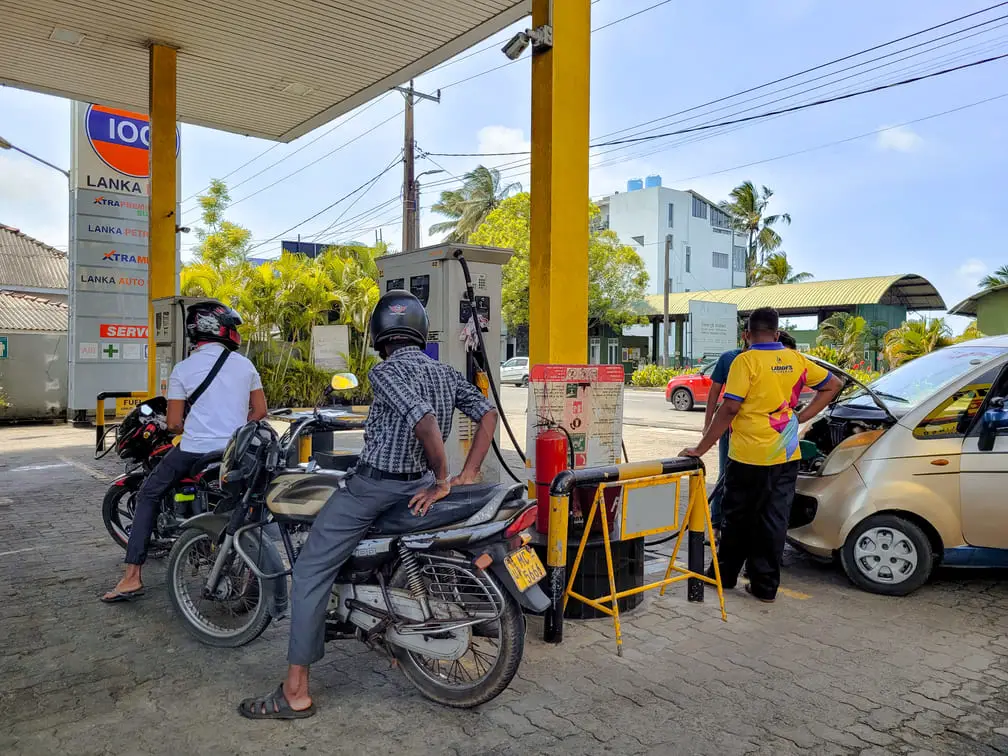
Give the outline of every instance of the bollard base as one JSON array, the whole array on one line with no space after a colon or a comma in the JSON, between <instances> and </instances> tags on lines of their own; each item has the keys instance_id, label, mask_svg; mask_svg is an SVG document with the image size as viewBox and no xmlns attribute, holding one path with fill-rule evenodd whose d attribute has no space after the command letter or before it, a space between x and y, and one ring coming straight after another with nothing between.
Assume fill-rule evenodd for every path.
<instances>
[{"instance_id":1,"label":"bollard base","mask_svg":"<svg viewBox=\"0 0 1008 756\"><path fill-rule=\"evenodd\" d=\"M589 598L598 598L610 594L603 539L599 537L588 542L572 588L576 592ZM633 539L611 543L614 572L617 592L644 586L644 539ZM577 600L570 600L563 614L565 619L582 620L602 618L609 616ZM617 600L620 613L630 612L643 602L643 592ZM569 542L567 553L567 565L563 573L564 588L569 577L577 551L579 540ZM551 576L550 568L547 566L547 576L542 585L548 596ZM535 550L545 560L545 545L536 545Z\"/></svg>"},{"instance_id":2,"label":"bollard base","mask_svg":"<svg viewBox=\"0 0 1008 756\"><path fill-rule=\"evenodd\" d=\"M688 533L688 569L693 572L704 573L704 532L691 530ZM705 582L691 577L687 582L687 599L691 602L704 602Z\"/></svg>"}]
</instances>

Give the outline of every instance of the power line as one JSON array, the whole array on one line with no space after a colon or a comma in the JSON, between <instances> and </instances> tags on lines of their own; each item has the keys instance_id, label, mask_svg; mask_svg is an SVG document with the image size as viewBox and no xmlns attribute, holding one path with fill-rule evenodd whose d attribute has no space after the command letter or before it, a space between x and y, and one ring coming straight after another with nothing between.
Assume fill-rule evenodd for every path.
<instances>
[{"instance_id":1,"label":"power line","mask_svg":"<svg viewBox=\"0 0 1008 756\"><path fill-rule=\"evenodd\" d=\"M323 230L312 236L313 241L317 239L337 225L342 218L371 190L383 174L378 174L364 189L344 210L332 223ZM393 165L401 160L404 154L401 151L394 162L393 160Z\"/></svg>"},{"instance_id":2,"label":"power line","mask_svg":"<svg viewBox=\"0 0 1008 756\"><path fill-rule=\"evenodd\" d=\"M286 234L318 217L363 189L390 171L395 165L399 163L401 157L398 153L396 158L391 162L381 172L350 192L323 208L317 212L276 235L265 240L254 246L249 248L248 253L254 250L280 238Z\"/></svg>"},{"instance_id":3,"label":"power line","mask_svg":"<svg viewBox=\"0 0 1008 756\"><path fill-rule=\"evenodd\" d=\"M666 132L598 142L589 146L592 149L602 147L638 143L753 121L848 99L910 84L997 61L1008 57L1008 52L937 71L839 95L815 100L810 102L755 114L754 115L702 124ZM427 155L439 157L481 157L523 155L528 155L529 151L493 153L449 153L427 152Z\"/></svg>"},{"instance_id":4,"label":"power line","mask_svg":"<svg viewBox=\"0 0 1008 756\"><path fill-rule=\"evenodd\" d=\"M365 106L357 110L345 119L334 124L314 139L273 163L265 169L234 186L238 186L259 175L264 171L280 163L329 134L336 129L344 125L384 100L389 93L386 92ZM221 181L228 178L282 145L281 141L274 144L220 178ZM210 188L209 184L203 189L194 193L182 200L182 205L195 198Z\"/></svg>"},{"instance_id":5,"label":"power line","mask_svg":"<svg viewBox=\"0 0 1008 756\"><path fill-rule=\"evenodd\" d=\"M374 125L367 131L361 133L349 140L329 151L312 162L307 164L240 198L232 201L229 205L230 208L239 203L249 199L279 184L309 168L353 143L366 136L372 133L379 127L399 117L399 113L394 113L386 119Z\"/></svg>"},{"instance_id":6,"label":"power line","mask_svg":"<svg viewBox=\"0 0 1008 756\"><path fill-rule=\"evenodd\" d=\"M653 5L618 18L601 26L591 29L592 34L615 25L622 22L640 15L646 12L670 3L673 0L663 0ZM442 90L450 88L501 69L519 62L521 58L514 60L510 60L488 69L439 87Z\"/></svg>"}]
</instances>

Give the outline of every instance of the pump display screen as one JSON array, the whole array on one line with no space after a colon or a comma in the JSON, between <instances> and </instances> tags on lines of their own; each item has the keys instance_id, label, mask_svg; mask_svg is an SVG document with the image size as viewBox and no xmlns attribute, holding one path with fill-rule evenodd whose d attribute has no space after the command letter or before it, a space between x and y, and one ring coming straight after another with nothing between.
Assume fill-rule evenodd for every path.
<instances>
[{"instance_id":1,"label":"pump display screen","mask_svg":"<svg viewBox=\"0 0 1008 756\"><path fill-rule=\"evenodd\" d=\"M430 288L430 275L422 275L420 276L412 276L410 279L410 292L420 300L422 304L426 307L428 303Z\"/></svg>"},{"instance_id":2,"label":"pump display screen","mask_svg":"<svg viewBox=\"0 0 1008 756\"><path fill-rule=\"evenodd\" d=\"M397 279L389 279L386 284L386 292L397 290L405 290L405 278L399 278Z\"/></svg>"}]
</instances>

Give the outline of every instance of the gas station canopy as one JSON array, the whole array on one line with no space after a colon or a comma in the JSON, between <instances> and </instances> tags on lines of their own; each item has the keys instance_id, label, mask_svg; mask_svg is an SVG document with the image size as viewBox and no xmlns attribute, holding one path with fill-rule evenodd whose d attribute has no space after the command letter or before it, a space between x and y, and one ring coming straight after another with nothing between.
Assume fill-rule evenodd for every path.
<instances>
[{"instance_id":1,"label":"gas station canopy","mask_svg":"<svg viewBox=\"0 0 1008 756\"><path fill-rule=\"evenodd\" d=\"M218 0L210 3L187 0L145 0L116 4L91 0L7 0L0 24L0 84L141 112L148 110L149 45L156 43L178 48L177 120L271 140L290 141L434 67L530 13L532 0Z\"/></svg>"}]
</instances>

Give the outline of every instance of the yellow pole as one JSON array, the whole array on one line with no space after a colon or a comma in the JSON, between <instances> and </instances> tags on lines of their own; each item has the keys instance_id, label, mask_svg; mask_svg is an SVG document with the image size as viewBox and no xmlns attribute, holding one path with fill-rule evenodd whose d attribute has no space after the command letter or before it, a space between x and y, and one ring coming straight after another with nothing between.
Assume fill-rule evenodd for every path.
<instances>
[{"instance_id":1,"label":"yellow pole","mask_svg":"<svg viewBox=\"0 0 1008 756\"><path fill-rule=\"evenodd\" d=\"M589 89L591 0L532 0L532 23L534 28L552 27L552 47L532 51L530 274L530 358L532 364L581 364L587 362L588 276L588 195ZM547 579L550 586L551 607L547 610L544 625L544 639L558 644L562 639L562 593L566 583L568 500L551 498L547 556Z\"/></svg>"},{"instance_id":2,"label":"yellow pole","mask_svg":"<svg viewBox=\"0 0 1008 756\"><path fill-rule=\"evenodd\" d=\"M148 392L151 397L160 394L156 370L153 311L153 299L177 294L176 246L177 163L176 144L176 49L153 43L149 55L149 97L150 143L149 152L150 184L148 291Z\"/></svg>"},{"instance_id":3,"label":"yellow pole","mask_svg":"<svg viewBox=\"0 0 1008 756\"><path fill-rule=\"evenodd\" d=\"M709 519L708 504L706 497L704 473L701 471L690 477L689 507L688 524L687 567L689 571L698 574L704 574L704 537L707 523ZM689 602L702 602L704 598L704 582L695 578L690 578L687 583L687 597Z\"/></svg>"},{"instance_id":4,"label":"yellow pole","mask_svg":"<svg viewBox=\"0 0 1008 756\"><path fill-rule=\"evenodd\" d=\"M588 192L590 0L533 0L532 27L553 26L553 48L532 54L530 273L530 363L584 363L587 359L588 278Z\"/></svg>"}]
</instances>

